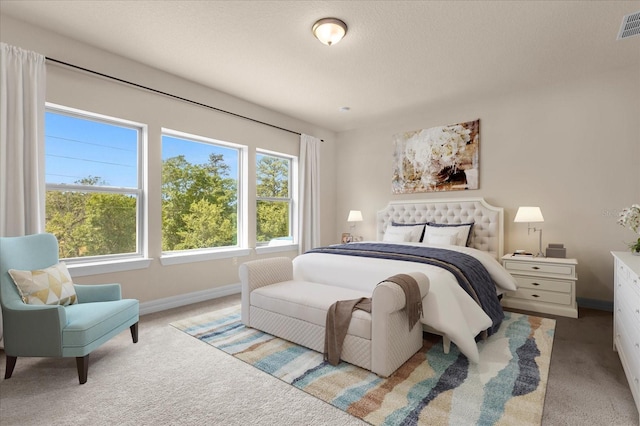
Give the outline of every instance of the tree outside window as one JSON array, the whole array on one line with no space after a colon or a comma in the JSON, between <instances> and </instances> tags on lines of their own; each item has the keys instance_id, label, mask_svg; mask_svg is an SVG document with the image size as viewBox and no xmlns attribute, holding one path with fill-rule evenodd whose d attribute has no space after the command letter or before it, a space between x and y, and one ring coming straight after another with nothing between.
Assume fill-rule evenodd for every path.
<instances>
[{"instance_id":1,"label":"tree outside window","mask_svg":"<svg viewBox=\"0 0 640 426\"><path fill-rule=\"evenodd\" d=\"M256 233L258 246L287 244L293 243L291 228L292 208L292 200L290 192L291 184L291 159L281 156L258 153L256 157L256 175L257 179L256 186L257 213L256 224L257 228Z\"/></svg>"},{"instance_id":2,"label":"tree outside window","mask_svg":"<svg viewBox=\"0 0 640 426\"><path fill-rule=\"evenodd\" d=\"M189 137L182 137L166 134L162 138L163 159L162 170L162 248L163 252L235 246L238 246L238 185L239 149L214 142L205 138Z\"/></svg>"}]
</instances>

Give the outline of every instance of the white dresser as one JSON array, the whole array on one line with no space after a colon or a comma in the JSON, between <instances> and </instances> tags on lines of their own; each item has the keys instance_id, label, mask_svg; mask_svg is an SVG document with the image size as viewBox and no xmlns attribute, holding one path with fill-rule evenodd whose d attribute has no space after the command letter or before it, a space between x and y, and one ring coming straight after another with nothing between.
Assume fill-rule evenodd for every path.
<instances>
[{"instance_id":1,"label":"white dresser","mask_svg":"<svg viewBox=\"0 0 640 426\"><path fill-rule=\"evenodd\" d=\"M578 263L576 259L563 258L523 257L506 254L502 259L503 266L517 280L518 288L515 292L509 291L504 294L501 302L504 307L577 318L578 314L575 285L577 280L576 267Z\"/></svg>"},{"instance_id":2,"label":"white dresser","mask_svg":"<svg viewBox=\"0 0 640 426\"><path fill-rule=\"evenodd\" d=\"M614 337L613 348L618 352L637 407L640 413L640 256L635 256L628 252L612 252L615 261L614 270Z\"/></svg>"}]
</instances>

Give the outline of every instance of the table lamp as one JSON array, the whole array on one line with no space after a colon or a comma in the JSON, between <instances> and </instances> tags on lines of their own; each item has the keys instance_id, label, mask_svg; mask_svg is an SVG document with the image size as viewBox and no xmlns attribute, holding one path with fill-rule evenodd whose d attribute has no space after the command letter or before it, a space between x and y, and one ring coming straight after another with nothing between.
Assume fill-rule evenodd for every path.
<instances>
[{"instance_id":1,"label":"table lamp","mask_svg":"<svg viewBox=\"0 0 640 426\"><path fill-rule=\"evenodd\" d=\"M359 222L363 221L363 219L361 211L355 210L351 210L349 213L347 220L350 224L350 231L353 236L355 242L357 240L355 235L356 223Z\"/></svg>"},{"instance_id":2,"label":"table lamp","mask_svg":"<svg viewBox=\"0 0 640 426\"><path fill-rule=\"evenodd\" d=\"M542 229L540 228L531 227L529 223L535 223L544 222L543 216L539 207L523 206L524 207L519 207L516 215L513 221L517 223L524 222L528 222L528 233L529 235L532 229L535 232L540 231L539 240L539 251L536 257L545 257L542 251Z\"/></svg>"}]
</instances>

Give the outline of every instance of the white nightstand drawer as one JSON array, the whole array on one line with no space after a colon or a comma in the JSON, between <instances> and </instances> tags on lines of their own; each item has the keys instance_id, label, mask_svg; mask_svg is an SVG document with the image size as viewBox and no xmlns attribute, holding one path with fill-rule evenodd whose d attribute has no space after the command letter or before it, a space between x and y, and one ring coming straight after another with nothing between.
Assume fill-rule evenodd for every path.
<instances>
[{"instance_id":1,"label":"white nightstand drawer","mask_svg":"<svg viewBox=\"0 0 640 426\"><path fill-rule=\"evenodd\" d=\"M507 259L504 263L505 268L509 271L514 273L523 272L561 275L572 276L574 275L574 268L572 265L546 264L539 262L509 261Z\"/></svg>"},{"instance_id":2,"label":"white nightstand drawer","mask_svg":"<svg viewBox=\"0 0 640 426\"><path fill-rule=\"evenodd\" d=\"M571 294L573 286L573 282L569 281L555 280L530 276L519 276L515 276L519 288L524 288L536 290L550 291Z\"/></svg>"},{"instance_id":3,"label":"white nightstand drawer","mask_svg":"<svg viewBox=\"0 0 640 426\"><path fill-rule=\"evenodd\" d=\"M562 293L524 288L520 288L515 292L508 292L509 297L547 303L551 303L563 305L572 305L571 293Z\"/></svg>"}]
</instances>

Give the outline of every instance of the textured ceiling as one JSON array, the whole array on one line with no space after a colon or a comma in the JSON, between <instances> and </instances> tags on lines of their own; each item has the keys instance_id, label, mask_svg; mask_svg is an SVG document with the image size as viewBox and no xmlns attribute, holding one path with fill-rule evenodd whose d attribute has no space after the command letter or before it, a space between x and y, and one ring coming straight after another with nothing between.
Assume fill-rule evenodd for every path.
<instances>
[{"instance_id":1,"label":"textured ceiling","mask_svg":"<svg viewBox=\"0 0 640 426\"><path fill-rule=\"evenodd\" d=\"M615 41L624 15L640 10L640 1L262 1L19 1L1 0L0 13L22 20L297 118L338 131L361 127L406 113L417 107L434 107L443 102L454 102L557 83L622 67L637 66L640 74L640 37ZM343 41L331 47L323 45L312 37L311 26L322 17L337 17L346 22L350 30ZM350 106L350 113L339 112L341 106Z\"/></svg>"}]
</instances>

